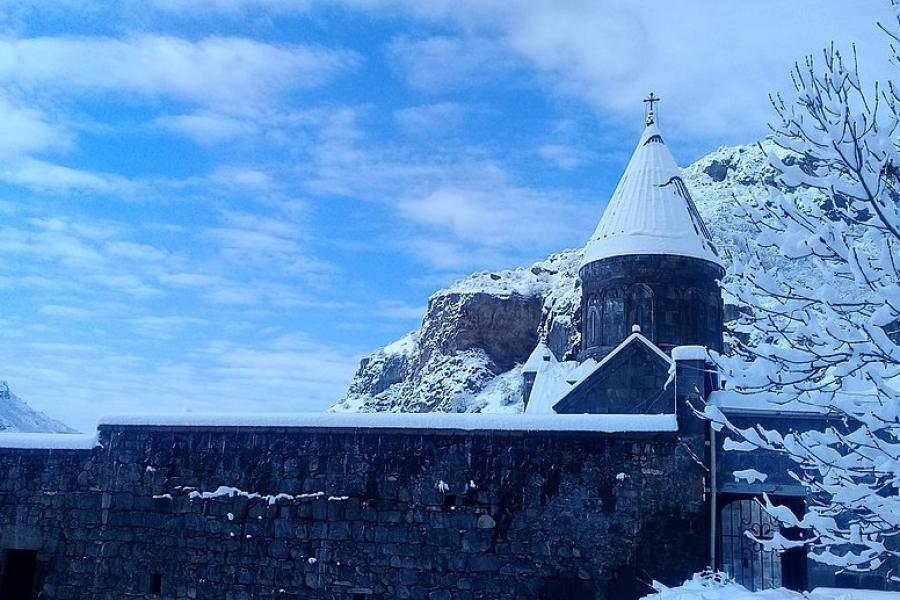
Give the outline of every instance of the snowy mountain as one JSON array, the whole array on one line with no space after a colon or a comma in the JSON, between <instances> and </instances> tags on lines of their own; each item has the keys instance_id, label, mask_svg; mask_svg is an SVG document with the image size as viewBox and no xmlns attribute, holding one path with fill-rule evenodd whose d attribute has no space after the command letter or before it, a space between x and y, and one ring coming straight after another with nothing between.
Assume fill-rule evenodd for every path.
<instances>
[{"instance_id":1,"label":"snowy mountain","mask_svg":"<svg viewBox=\"0 0 900 600\"><path fill-rule=\"evenodd\" d=\"M552 351L560 359L570 358L579 342L575 320L580 299L577 275L582 249L557 253L527 268L474 274L431 296L422 327L363 359L344 400L332 407L332 411L403 411L518 412L522 411L521 366L543 333ZM762 145L722 147L684 169L684 180L721 253L727 257L742 254L750 228L736 210L738 200L749 197L766 198L765 179L770 183L775 171L767 165L766 155L773 147L765 141Z\"/></svg>"},{"instance_id":2,"label":"snowy mountain","mask_svg":"<svg viewBox=\"0 0 900 600\"><path fill-rule=\"evenodd\" d=\"M75 433L75 431L64 424L49 417L43 413L32 408L10 391L8 384L4 381L0 381L0 433L15 432L29 433L33 432L66 433Z\"/></svg>"}]
</instances>

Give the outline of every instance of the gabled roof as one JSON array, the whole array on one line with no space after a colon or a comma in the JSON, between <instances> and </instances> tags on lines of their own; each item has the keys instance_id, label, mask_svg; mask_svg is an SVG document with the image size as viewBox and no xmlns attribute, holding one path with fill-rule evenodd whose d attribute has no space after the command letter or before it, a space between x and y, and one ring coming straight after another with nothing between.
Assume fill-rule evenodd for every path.
<instances>
[{"instance_id":1,"label":"gabled roof","mask_svg":"<svg viewBox=\"0 0 900 600\"><path fill-rule=\"evenodd\" d=\"M598 362L595 361L592 368L582 369L578 370L578 379L574 381L570 380L571 387L569 391L573 390L590 377L594 373L611 361L614 357L631 344L636 341L641 342L667 363L671 364L672 360L668 355L647 338L637 331L625 338L625 339Z\"/></svg>"},{"instance_id":2,"label":"gabled roof","mask_svg":"<svg viewBox=\"0 0 900 600\"><path fill-rule=\"evenodd\" d=\"M722 265L712 242L711 236L700 216L681 177L681 172L664 141L657 125L652 123L646 127L618 185L613 194L597 228L587 244L582 265L616 256L643 254L666 254L698 258Z\"/></svg>"},{"instance_id":3,"label":"gabled roof","mask_svg":"<svg viewBox=\"0 0 900 600\"><path fill-rule=\"evenodd\" d=\"M672 362L668 355L642 334L635 332L626 338L600 361L590 358L580 363L572 361L568 362L542 361L537 371L536 378L525 411L529 414L555 414L553 407L566 397L582 383L610 361L625 348L635 342L642 343L668 364Z\"/></svg>"},{"instance_id":4,"label":"gabled roof","mask_svg":"<svg viewBox=\"0 0 900 600\"><path fill-rule=\"evenodd\" d=\"M523 373L537 373L541 365L545 362L556 362L556 359L549 347L543 342L539 342L536 346L531 354L524 364L522 370Z\"/></svg>"}]
</instances>

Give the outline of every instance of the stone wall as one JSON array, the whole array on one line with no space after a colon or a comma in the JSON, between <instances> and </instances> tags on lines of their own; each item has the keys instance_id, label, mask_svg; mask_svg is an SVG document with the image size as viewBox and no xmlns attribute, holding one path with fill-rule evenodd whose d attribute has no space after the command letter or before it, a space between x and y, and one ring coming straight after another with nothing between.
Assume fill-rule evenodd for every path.
<instances>
[{"instance_id":1,"label":"stone wall","mask_svg":"<svg viewBox=\"0 0 900 600\"><path fill-rule=\"evenodd\" d=\"M0 450L0 541L4 548L37 549L40 598L346 599L403 598L436 600L488 598L628 599L646 592L651 578L674 583L705 566L707 526L703 473L684 446L702 454L702 438L681 440L673 433L626 434L207 427L149 427L103 426L99 437L102 446L90 451ZM251 495L196 497L229 485Z\"/></svg>"}]
</instances>

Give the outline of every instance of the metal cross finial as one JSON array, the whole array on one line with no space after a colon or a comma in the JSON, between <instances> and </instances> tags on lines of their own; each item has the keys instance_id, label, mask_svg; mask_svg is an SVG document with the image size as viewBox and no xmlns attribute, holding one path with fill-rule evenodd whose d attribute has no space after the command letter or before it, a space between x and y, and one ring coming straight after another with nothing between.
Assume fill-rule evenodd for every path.
<instances>
[{"instance_id":1,"label":"metal cross finial","mask_svg":"<svg viewBox=\"0 0 900 600\"><path fill-rule=\"evenodd\" d=\"M647 104L646 123L649 126L655 122L655 115L654 104L660 101L659 97L655 96L653 92L650 92L649 96L642 101Z\"/></svg>"}]
</instances>

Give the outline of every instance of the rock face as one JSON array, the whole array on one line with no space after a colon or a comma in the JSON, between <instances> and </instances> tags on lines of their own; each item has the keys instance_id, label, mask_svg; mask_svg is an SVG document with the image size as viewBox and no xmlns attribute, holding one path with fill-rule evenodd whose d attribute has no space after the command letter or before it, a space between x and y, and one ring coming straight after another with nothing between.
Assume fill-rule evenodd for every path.
<instances>
[{"instance_id":1,"label":"rock face","mask_svg":"<svg viewBox=\"0 0 900 600\"><path fill-rule=\"evenodd\" d=\"M528 268L473 274L432 295L421 328L363 360L345 399L331 409L335 411L416 411L517 412L522 410L521 366L542 335L558 359L572 359L580 343L577 324L581 292L577 277L582 251L578 249L557 253ZM765 141L759 145L722 147L684 169L684 180L719 249L726 258L746 252L746 240L752 230L736 210L739 200L766 196L765 182L771 182L774 174L765 157L774 147Z\"/></svg>"},{"instance_id":2,"label":"rock face","mask_svg":"<svg viewBox=\"0 0 900 600\"><path fill-rule=\"evenodd\" d=\"M49 417L43 413L32 408L10 391L7 381L0 381L0 433L8 432L32 433L37 432L60 433L74 433L74 430L64 424Z\"/></svg>"},{"instance_id":3,"label":"rock face","mask_svg":"<svg viewBox=\"0 0 900 600\"><path fill-rule=\"evenodd\" d=\"M543 333L547 335L551 349L559 356L570 354L579 343L573 320L579 300L576 276L581 254L578 250L554 255L530 268L476 274L432 295L421 328L363 359L345 400L331 409L338 411L398 411L517 412L521 410L521 386L520 367Z\"/></svg>"}]
</instances>

